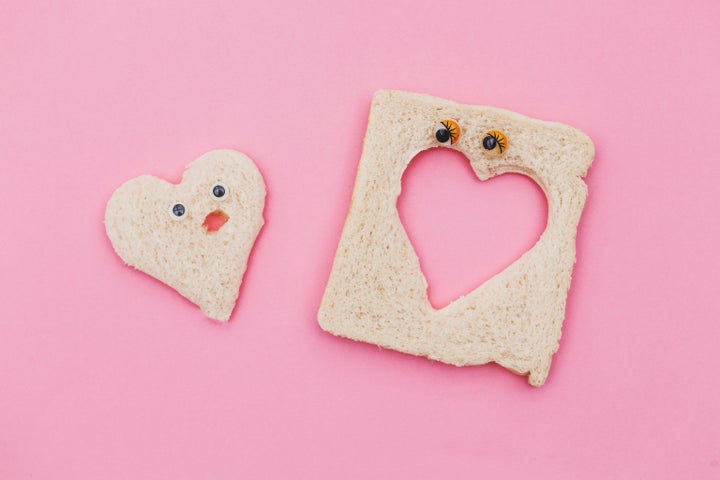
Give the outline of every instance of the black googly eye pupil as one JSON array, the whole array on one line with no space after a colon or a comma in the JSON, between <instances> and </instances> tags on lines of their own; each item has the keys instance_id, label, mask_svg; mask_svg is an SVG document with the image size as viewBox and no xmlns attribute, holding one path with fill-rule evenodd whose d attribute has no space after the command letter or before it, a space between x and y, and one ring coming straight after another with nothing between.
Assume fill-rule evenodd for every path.
<instances>
[{"instance_id":1,"label":"black googly eye pupil","mask_svg":"<svg viewBox=\"0 0 720 480\"><path fill-rule=\"evenodd\" d=\"M483 140L483 147L488 150L491 150L495 148L497 144L497 140L494 136L490 135L487 135Z\"/></svg>"},{"instance_id":2,"label":"black googly eye pupil","mask_svg":"<svg viewBox=\"0 0 720 480\"><path fill-rule=\"evenodd\" d=\"M172 208L172 212L175 216L180 217L182 217L185 213L185 206L179 203L175 204Z\"/></svg>"},{"instance_id":3,"label":"black googly eye pupil","mask_svg":"<svg viewBox=\"0 0 720 480\"><path fill-rule=\"evenodd\" d=\"M218 198L221 198L225 196L226 192L225 188L221 185L215 185L212 191L214 196Z\"/></svg>"},{"instance_id":4,"label":"black googly eye pupil","mask_svg":"<svg viewBox=\"0 0 720 480\"><path fill-rule=\"evenodd\" d=\"M450 131L446 128L441 128L436 131L435 138L441 143L445 143L449 141L451 137L451 135Z\"/></svg>"}]
</instances>

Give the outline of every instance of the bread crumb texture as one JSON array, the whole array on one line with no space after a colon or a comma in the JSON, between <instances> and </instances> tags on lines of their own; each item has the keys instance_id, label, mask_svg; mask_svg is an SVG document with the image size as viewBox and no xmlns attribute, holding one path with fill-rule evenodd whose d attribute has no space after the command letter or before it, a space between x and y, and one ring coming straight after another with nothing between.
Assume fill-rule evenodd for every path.
<instances>
[{"instance_id":1,"label":"bread crumb texture","mask_svg":"<svg viewBox=\"0 0 720 480\"><path fill-rule=\"evenodd\" d=\"M225 149L212 151L201 156L187 167L180 183L176 185L149 175L137 177L123 184L114 192L107 205L105 216L106 231L117 254L128 264L152 276L173 288L201 308L205 315L218 321L228 321L236 303L249 255L262 226L266 191L262 176L252 160L240 152ZM215 212L226 218L226 223L216 230L205 228L206 217Z\"/></svg>"},{"instance_id":2,"label":"bread crumb texture","mask_svg":"<svg viewBox=\"0 0 720 480\"><path fill-rule=\"evenodd\" d=\"M590 139L580 131L562 124L537 120L497 108L465 105L425 95L396 91L379 91L374 96L350 208L318 315L320 326L330 333L459 366L474 365L495 362L520 375L528 375L530 384L538 387L546 381L553 353L557 351L575 256L576 230L588 191L583 178L593 160L594 148ZM427 285L418 259L398 215L396 204L401 191L401 176L412 159L422 151L433 147L450 148L463 152L481 181L506 172L524 173L540 185L548 200L548 225L536 244L515 262L465 296L436 311L427 297ZM461 133L454 143L441 143L437 131L442 121L450 119L458 124ZM507 141L501 154L498 147L488 151L483 142L491 131L502 132Z\"/></svg>"}]
</instances>

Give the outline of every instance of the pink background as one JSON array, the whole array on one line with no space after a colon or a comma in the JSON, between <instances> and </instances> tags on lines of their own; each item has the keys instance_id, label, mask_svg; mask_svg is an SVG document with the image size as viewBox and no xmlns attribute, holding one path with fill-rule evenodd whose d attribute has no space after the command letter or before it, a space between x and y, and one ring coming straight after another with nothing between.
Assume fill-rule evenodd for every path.
<instances>
[{"instance_id":1,"label":"pink background","mask_svg":"<svg viewBox=\"0 0 720 480\"><path fill-rule=\"evenodd\" d=\"M378 478L720 479L720 263L719 162L720 4L714 1L494 2L265 2L3 1L0 12L0 479ZM498 366L457 368L334 337L318 328L316 314L349 202L372 95L380 87L425 92L467 103L494 105L579 127L593 138L598 155L587 179L590 195L578 235L578 257L561 344L546 385L538 390ZM230 324L215 324L171 289L123 265L110 246L102 222L105 203L119 183L146 172L177 182L185 165L203 152L220 147L238 148L256 160L269 186L265 221ZM530 247L543 229L547 209L541 192L529 179L507 175L481 184L458 154L428 152L410 166L399 207L429 278L433 302L441 304L474 287Z\"/></svg>"}]
</instances>

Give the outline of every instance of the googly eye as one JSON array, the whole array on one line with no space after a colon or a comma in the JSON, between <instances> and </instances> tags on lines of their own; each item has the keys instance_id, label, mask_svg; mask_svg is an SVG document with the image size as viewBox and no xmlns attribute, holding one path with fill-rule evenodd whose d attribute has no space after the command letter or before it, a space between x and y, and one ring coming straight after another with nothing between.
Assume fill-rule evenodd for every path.
<instances>
[{"instance_id":1,"label":"googly eye","mask_svg":"<svg viewBox=\"0 0 720 480\"><path fill-rule=\"evenodd\" d=\"M173 219L178 220L179 220L186 216L187 211L185 206L181 203L175 203L171 208L171 215Z\"/></svg>"},{"instance_id":2,"label":"googly eye","mask_svg":"<svg viewBox=\"0 0 720 480\"><path fill-rule=\"evenodd\" d=\"M443 144L447 144L449 142L451 144L455 144L459 138L460 134L460 127L455 121L451 120L444 120L439 123L438 128L435 133L435 137L437 141Z\"/></svg>"},{"instance_id":3,"label":"googly eye","mask_svg":"<svg viewBox=\"0 0 720 480\"><path fill-rule=\"evenodd\" d=\"M507 138L502 132L495 130L490 130L483 139L482 144L485 149L491 151L497 148L499 153L503 153L507 147L508 143Z\"/></svg>"},{"instance_id":4,"label":"googly eye","mask_svg":"<svg viewBox=\"0 0 720 480\"><path fill-rule=\"evenodd\" d=\"M212 189L212 193L215 198L219 200L224 200L227 196L227 189L224 184L219 183L215 185L214 185Z\"/></svg>"}]
</instances>

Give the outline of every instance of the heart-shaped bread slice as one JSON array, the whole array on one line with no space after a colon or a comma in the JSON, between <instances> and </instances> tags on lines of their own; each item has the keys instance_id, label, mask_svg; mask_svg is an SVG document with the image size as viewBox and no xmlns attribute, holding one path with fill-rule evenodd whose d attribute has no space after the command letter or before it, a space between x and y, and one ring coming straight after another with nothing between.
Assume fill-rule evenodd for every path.
<instances>
[{"instance_id":1,"label":"heart-shaped bread slice","mask_svg":"<svg viewBox=\"0 0 720 480\"><path fill-rule=\"evenodd\" d=\"M266 191L262 176L252 160L240 152L225 149L212 151L201 156L187 167L180 184L175 185L147 174L130 180L117 189L108 202L105 217L106 232L116 252L128 264L154 277L173 288L201 308L208 317L221 321L228 321L236 303L249 255L262 226Z\"/></svg>"}]
</instances>

